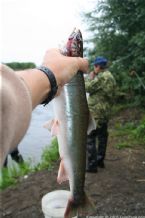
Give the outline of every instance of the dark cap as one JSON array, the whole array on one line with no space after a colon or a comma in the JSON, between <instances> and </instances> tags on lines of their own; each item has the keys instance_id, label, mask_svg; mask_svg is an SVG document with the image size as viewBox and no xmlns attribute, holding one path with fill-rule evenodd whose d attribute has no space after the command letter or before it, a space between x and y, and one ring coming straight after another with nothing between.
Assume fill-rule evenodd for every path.
<instances>
[{"instance_id":1,"label":"dark cap","mask_svg":"<svg viewBox=\"0 0 145 218\"><path fill-rule=\"evenodd\" d=\"M96 65L98 65L102 67L106 67L106 66L108 62L108 60L104 57L96 57L96 59L95 59L93 64Z\"/></svg>"}]
</instances>

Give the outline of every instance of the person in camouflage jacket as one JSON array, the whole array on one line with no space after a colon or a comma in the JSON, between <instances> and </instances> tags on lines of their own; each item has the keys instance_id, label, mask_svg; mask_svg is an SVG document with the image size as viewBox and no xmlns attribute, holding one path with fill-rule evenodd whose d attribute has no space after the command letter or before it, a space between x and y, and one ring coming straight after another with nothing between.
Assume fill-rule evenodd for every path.
<instances>
[{"instance_id":1,"label":"person in camouflage jacket","mask_svg":"<svg viewBox=\"0 0 145 218\"><path fill-rule=\"evenodd\" d=\"M106 152L107 143L108 135L108 123L111 113L111 109L114 101L116 82L112 74L107 69L107 59L103 57L97 57L94 62L94 71L90 73L90 78L86 79L85 85L86 87L86 92L89 93L88 103L90 112L94 119L95 119L96 125L96 129L91 132L88 136L87 145L87 157L88 161L87 164L87 172L97 172L97 167L101 167L104 168L104 160ZM96 149L96 138L98 138L98 149Z\"/></svg>"}]
</instances>

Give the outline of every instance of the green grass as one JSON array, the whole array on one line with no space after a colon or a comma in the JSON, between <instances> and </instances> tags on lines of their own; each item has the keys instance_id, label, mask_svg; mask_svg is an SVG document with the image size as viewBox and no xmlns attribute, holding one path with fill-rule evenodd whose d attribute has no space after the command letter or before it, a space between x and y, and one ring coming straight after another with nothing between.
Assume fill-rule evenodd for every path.
<instances>
[{"instance_id":1,"label":"green grass","mask_svg":"<svg viewBox=\"0 0 145 218\"><path fill-rule=\"evenodd\" d=\"M116 142L115 147L120 150L121 149L128 148L132 148L133 146L134 145L127 143L129 142L119 142L121 143L117 143Z\"/></svg>"},{"instance_id":2,"label":"green grass","mask_svg":"<svg viewBox=\"0 0 145 218\"><path fill-rule=\"evenodd\" d=\"M120 112L127 109L131 109L130 110L134 108L137 108L137 106L132 103L128 102L129 103L125 102L127 103L117 103L113 105L112 110L112 116L115 116ZM144 108L143 107L139 107L139 111L143 111L144 113Z\"/></svg>"},{"instance_id":3,"label":"green grass","mask_svg":"<svg viewBox=\"0 0 145 218\"><path fill-rule=\"evenodd\" d=\"M51 143L51 146L46 146L46 147L43 151L41 158L41 162L37 165L38 166L32 167L31 161L27 162L25 162L22 164L15 164L13 163L10 167L6 168L3 168L0 173L0 190L2 190L10 186L15 185L19 182L20 178L22 178L26 175L43 169L50 169L55 161L59 158L58 147L57 139L55 138L54 138Z\"/></svg>"},{"instance_id":4,"label":"green grass","mask_svg":"<svg viewBox=\"0 0 145 218\"><path fill-rule=\"evenodd\" d=\"M137 127L137 128L134 129L133 132L134 137L138 140L145 146L145 116L144 116L140 123Z\"/></svg>"},{"instance_id":5,"label":"green grass","mask_svg":"<svg viewBox=\"0 0 145 218\"><path fill-rule=\"evenodd\" d=\"M145 116L143 116L139 123L135 123L132 121L133 122L128 122L122 125L121 123L117 122L114 127L110 134L112 137L116 138L118 142L117 143L116 142L114 146L119 149L128 148L133 148L135 146L140 145L144 147L145 149Z\"/></svg>"},{"instance_id":6,"label":"green grass","mask_svg":"<svg viewBox=\"0 0 145 218\"><path fill-rule=\"evenodd\" d=\"M124 104L114 104L114 105L112 109L112 116L114 116L115 115L121 111L126 109L130 107L130 104L126 104L128 103Z\"/></svg>"},{"instance_id":7,"label":"green grass","mask_svg":"<svg viewBox=\"0 0 145 218\"><path fill-rule=\"evenodd\" d=\"M49 146L44 148L41 158L41 161L35 168L36 171L48 168L52 168L51 167L54 161L56 161L59 157L58 147L58 143L56 138L54 138L51 143L51 147Z\"/></svg>"},{"instance_id":8,"label":"green grass","mask_svg":"<svg viewBox=\"0 0 145 218\"><path fill-rule=\"evenodd\" d=\"M33 169L30 164L29 162L25 162L22 164L12 164L11 167L5 168L2 169L0 175L0 189L4 189L11 185L15 185L18 181L19 178L33 171Z\"/></svg>"}]
</instances>

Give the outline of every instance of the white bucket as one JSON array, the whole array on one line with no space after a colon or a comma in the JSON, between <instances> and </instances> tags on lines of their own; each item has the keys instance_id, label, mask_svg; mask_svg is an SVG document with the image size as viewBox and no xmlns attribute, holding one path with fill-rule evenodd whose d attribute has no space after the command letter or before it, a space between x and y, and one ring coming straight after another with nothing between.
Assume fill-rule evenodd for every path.
<instances>
[{"instance_id":1,"label":"white bucket","mask_svg":"<svg viewBox=\"0 0 145 218\"><path fill-rule=\"evenodd\" d=\"M64 217L64 213L67 205L68 199L70 195L70 193L69 191L61 190L58 190L51 192L42 197L42 210L44 214L45 218L62 218Z\"/></svg>"}]
</instances>

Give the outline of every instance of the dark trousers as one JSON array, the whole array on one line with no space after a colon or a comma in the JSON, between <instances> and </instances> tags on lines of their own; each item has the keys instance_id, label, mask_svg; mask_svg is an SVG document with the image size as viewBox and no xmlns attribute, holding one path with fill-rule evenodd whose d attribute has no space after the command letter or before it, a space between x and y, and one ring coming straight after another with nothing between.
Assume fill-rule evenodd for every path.
<instances>
[{"instance_id":1,"label":"dark trousers","mask_svg":"<svg viewBox=\"0 0 145 218\"><path fill-rule=\"evenodd\" d=\"M18 148L15 149L15 150L10 153L12 159L18 163L23 163L23 159L20 153L19 152ZM7 161L8 163L7 157L4 163L4 167L7 167Z\"/></svg>"},{"instance_id":2,"label":"dark trousers","mask_svg":"<svg viewBox=\"0 0 145 218\"><path fill-rule=\"evenodd\" d=\"M99 161L103 161L105 157L107 145L108 135L108 122L100 124L100 127L95 130L94 130L88 135L87 140L87 167L90 168L96 168ZM98 139L98 148L97 150L96 143L96 139Z\"/></svg>"}]
</instances>

